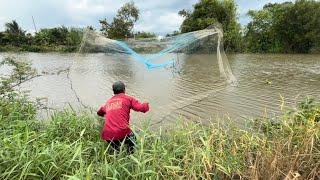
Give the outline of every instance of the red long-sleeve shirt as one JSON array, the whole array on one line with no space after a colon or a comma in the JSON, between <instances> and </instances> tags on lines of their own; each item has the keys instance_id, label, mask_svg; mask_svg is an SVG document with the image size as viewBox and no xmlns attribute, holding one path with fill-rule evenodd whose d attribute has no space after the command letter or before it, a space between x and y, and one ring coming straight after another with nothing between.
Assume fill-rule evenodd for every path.
<instances>
[{"instance_id":1,"label":"red long-sleeve shirt","mask_svg":"<svg viewBox=\"0 0 320 180\"><path fill-rule=\"evenodd\" d=\"M105 116L105 121L104 126L101 135L103 139L108 141L115 140L122 140L132 132L129 126L130 114L130 110L133 109L133 110L145 113L149 110L149 103L140 103L138 100L123 93L115 95L111 98L102 106L100 108L97 113L100 116Z\"/></svg>"}]
</instances>

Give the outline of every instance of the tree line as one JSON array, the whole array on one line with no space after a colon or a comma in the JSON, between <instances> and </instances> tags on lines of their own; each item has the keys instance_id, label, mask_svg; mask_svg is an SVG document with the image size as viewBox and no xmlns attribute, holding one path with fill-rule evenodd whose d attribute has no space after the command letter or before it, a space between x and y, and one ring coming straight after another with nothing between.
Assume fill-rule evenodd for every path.
<instances>
[{"instance_id":1,"label":"tree line","mask_svg":"<svg viewBox=\"0 0 320 180\"><path fill-rule=\"evenodd\" d=\"M249 11L248 14L253 20L246 26L244 38L247 51L251 52L292 53L299 53L320 52L320 1L308 0L297 0L295 3L289 2L278 4L266 4L262 10L254 11Z\"/></svg>"},{"instance_id":2,"label":"tree line","mask_svg":"<svg viewBox=\"0 0 320 180\"><path fill-rule=\"evenodd\" d=\"M59 51L72 52L79 48L78 47L81 41L83 33L82 34L83 30L78 28L69 28L62 26L63 27L47 28L41 29L40 31L35 33L35 35L32 35L21 28L15 20L12 21L5 24L5 31L0 33L0 51L30 51L34 52L47 51Z\"/></svg>"},{"instance_id":3,"label":"tree line","mask_svg":"<svg viewBox=\"0 0 320 180\"><path fill-rule=\"evenodd\" d=\"M72 52L77 50L82 38L83 30L78 28L69 28L62 26L63 27L47 28L41 29L40 31L35 33L35 35L32 35L23 30L22 29L15 20L12 21L5 24L5 31L0 33L0 51L30 51L34 52L53 51L57 51Z\"/></svg>"},{"instance_id":4,"label":"tree line","mask_svg":"<svg viewBox=\"0 0 320 180\"><path fill-rule=\"evenodd\" d=\"M179 30L169 33L165 36L172 36L188 32L204 29L214 24L221 23L224 33L224 47L227 52L277 53L305 53L320 52L320 2L313 0L296 0L295 2L273 3L269 3L259 10L250 10L247 14L251 20L245 27L241 27L237 17L237 5L235 0L199 0L191 10L183 9L177 13L184 18ZM16 50L21 51L57 51L74 52L79 46L81 42L84 30L80 28L75 28L59 27L42 29L33 35L23 30L16 21L5 23L5 31L0 32L0 51ZM110 23L105 19L99 20L101 27L100 31L107 37L113 39L140 38L154 38L157 34L150 32L133 32L134 24L140 19L140 12L133 2L130 2L121 7ZM89 29L94 29L90 26Z\"/></svg>"}]
</instances>

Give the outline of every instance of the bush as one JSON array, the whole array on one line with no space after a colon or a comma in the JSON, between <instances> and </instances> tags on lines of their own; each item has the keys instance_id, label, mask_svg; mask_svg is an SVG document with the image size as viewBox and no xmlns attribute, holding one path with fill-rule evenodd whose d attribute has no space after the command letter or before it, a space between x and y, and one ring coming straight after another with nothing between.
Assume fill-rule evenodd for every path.
<instances>
[{"instance_id":1,"label":"bush","mask_svg":"<svg viewBox=\"0 0 320 180\"><path fill-rule=\"evenodd\" d=\"M142 179L151 178L170 179L183 178L188 179L197 178L212 179L216 177L220 179L232 178L259 179L263 178L270 179L283 179L290 176L300 176L307 179L315 179L320 177L319 171L320 161L320 126L318 120L320 105L314 101L308 100L298 105L297 109L287 113L275 122L267 119L260 119L261 126L250 126L251 130L244 130L227 123L222 127L217 124L205 126L197 124L179 122L173 130L154 132L147 129L136 130L137 138L136 152L130 156L123 152L116 154L110 154L107 143L99 139L102 120L87 113L77 113L72 110L67 110L53 113L49 121L40 121L36 119L35 106L24 98L15 95L10 99L1 99L0 164L0 179L56 179L60 178L99 179L113 178L122 179Z\"/></svg>"}]
</instances>

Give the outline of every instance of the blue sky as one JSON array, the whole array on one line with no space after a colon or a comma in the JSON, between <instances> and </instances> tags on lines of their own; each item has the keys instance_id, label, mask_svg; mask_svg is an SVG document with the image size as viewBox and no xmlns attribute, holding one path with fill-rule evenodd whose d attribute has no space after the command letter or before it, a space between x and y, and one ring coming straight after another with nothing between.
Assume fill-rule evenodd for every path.
<instances>
[{"instance_id":1,"label":"blue sky","mask_svg":"<svg viewBox=\"0 0 320 180\"><path fill-rule=\"evenodd\" d=\"M34 31L32 20L32 16L34 17L37 28L54 27L62 25L76 27L86 27L87 25L91 25L99 29L99 25L98 20L105 18L110 21L120 7L125 3L131 0L0 0L0 31L4 31L4 23L15 19L22 27L30 32ZM177 12L182 9L192 9L192 5L196 3L199 0L134 0L136 6L140 9L141 17L135 26L135 31L150 31L155 32L158 34L163 34L177 30L183 19L182 17L178 16ZM249 20L245 13L250 9L261 9L264 4L271 2L283 2L286 0L236 0L238 7L238 17L241 24L245 25Z\"/></svg>"}]
</instances>

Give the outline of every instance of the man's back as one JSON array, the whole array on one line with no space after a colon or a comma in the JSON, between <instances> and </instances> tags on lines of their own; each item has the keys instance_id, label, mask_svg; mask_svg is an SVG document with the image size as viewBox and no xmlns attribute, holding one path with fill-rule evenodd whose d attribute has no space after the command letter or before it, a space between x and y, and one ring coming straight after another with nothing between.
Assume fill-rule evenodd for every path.
<instances>
[{"instance_id":1,"label":"man's back","mask_svg":"<svg viewBox=\"0 0 320 180\"><path fill-rule=\"evenodd\" d=\"M125 93L121 93L115 95L107 101L105 105L102 106L97 113L98 115L106 117L105 118L105 122L103 130L101 135L104 140L110 141L115 140L119 140L123 139L130 134L131 134L131 130L129 126L130 114L130 110L133 109L133 110L145 113L149 110L149 106L148 103L141 103L134 98L126 95Z\"/></svg>"}]
</instances>

